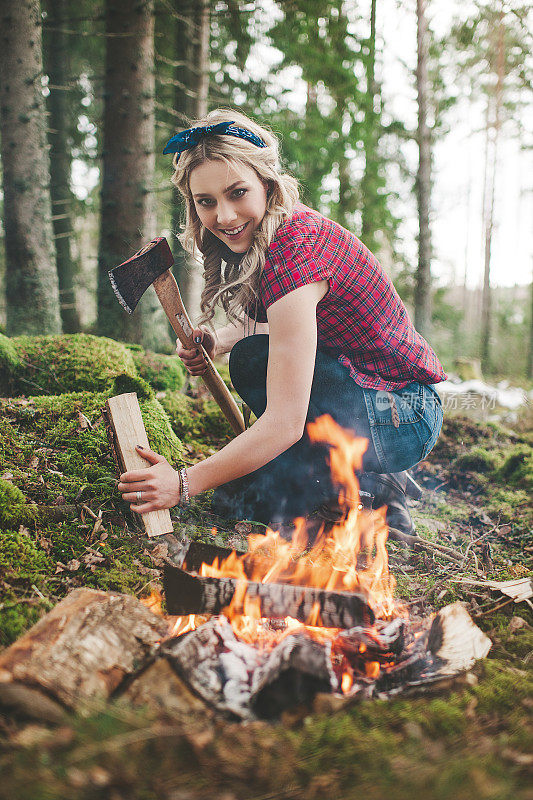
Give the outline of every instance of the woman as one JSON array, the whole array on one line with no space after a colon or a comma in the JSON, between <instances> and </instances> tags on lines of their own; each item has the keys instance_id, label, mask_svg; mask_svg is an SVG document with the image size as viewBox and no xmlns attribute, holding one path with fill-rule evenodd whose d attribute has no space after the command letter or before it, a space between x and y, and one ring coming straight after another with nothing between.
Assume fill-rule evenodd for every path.
<instances>
[{"instance_id":1,"label":"woman","mask_svg":"<svg viewBox=\"0 0 533 800\"><path fill-rule=\"evenodd\" d=\"M207 490L220 487L215 494L215 508L231 516L275 523L311 512L336 494L329 477L325 445L311 445L305 433L306 422L328 412L338 424L368 439L360 488L375 497L376 505L388 504L388 524L410 534L414 530L405 502L405 470L426 457L436 442L442 422L441 403L432 385L447 377L433 350L415 330L400 299L378 262L357 238L337 224L299 203L296 180L281 171L276 138L268 131L236 111L218 110L210 113L197 127L173 136L163 152L175 152L173 181L186 200L186 223L182 241L192 252L196 247L203 256L205 285L201 302L204 325L193 333L212 358L230 351L230 373L234 387L258 418L254 424L214 455L177 473L162 457L150 451L139 451L152 466L122 475L118 488L137 513L167 508ZM206 368L201 350L177 350L191 375L200 375ZM230 323L215 331L211 324L217 303L223 307Z\"/></svg>"}]
</instances>

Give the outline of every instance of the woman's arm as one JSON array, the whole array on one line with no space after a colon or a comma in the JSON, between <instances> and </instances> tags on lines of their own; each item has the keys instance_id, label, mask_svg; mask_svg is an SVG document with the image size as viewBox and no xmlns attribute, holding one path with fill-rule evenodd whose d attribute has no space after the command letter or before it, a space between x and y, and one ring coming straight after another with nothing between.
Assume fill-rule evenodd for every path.
<instances>
[{"instance_id":1,"label":"woman's arm","mask_svg":"<svg viewBox=\"0 0 533 800\"><path fill-rule=\"evenodd\" d=\"M270 336L267 375L267 408L253 426L238 436L217 453L187 469L191 496L252 472L272 460L300 439L304 431L315 364L317 341L316 306L329 288L326 280L298 288L274 303L267 312ZM176 473L168 464L168 470L154 461L154 467L127 473L122 476L119 488L128 502L135 501L135 491L143 491L144 504L132 506L133 510L144 513L171 505L179 501ZM177 499L169 500L173 492Z\"/></svg>"}]
</instances>

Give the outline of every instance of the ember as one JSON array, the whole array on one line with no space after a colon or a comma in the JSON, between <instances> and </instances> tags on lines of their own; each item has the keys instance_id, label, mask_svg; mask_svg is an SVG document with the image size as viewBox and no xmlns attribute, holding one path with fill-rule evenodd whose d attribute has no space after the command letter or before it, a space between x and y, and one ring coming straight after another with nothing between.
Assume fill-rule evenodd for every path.
<instances>
[{"instance_id":1,"label":"ember","mask_svg":"<svg viewBox=\"0 0 533 800\"><path fill-rule=\"evenodd\" d=\"M309 700L317 691L339 692L349 697L388 693L432 681L466 668L465 664L491 645L472 623L465 610L454 612L470 643L458 658L447 658L453 649L448 638L444 647L442 633L450 628L446 615L409 624L405 607L394 599L395 582L387 564L385 508L370 513L360 507L357 474L368 442L348 435L327 415L307 426L312 441L329 442L332 477L340 488L339 503L343 517L336 523L322 526L310 547L305 519L296 519L291 543L269 529L266 534L248 536L249 552L239 557L235 552L219 562L202 563L198 575L166 564L164 578L167 610L181 615L169 618L169 633L161 649L193 689L215 706L243 718L255 715L274 716L286 705ZM147 603L154 611L157 605L151 597Z\"/></svg>"}]
</instances>

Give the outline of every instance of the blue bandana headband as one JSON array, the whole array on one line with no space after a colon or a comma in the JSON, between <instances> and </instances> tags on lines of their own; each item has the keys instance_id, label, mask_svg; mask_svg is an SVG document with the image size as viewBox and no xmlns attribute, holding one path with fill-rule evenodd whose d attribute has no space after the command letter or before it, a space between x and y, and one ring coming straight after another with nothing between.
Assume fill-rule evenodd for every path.
<instances>
[{"instance_id":1,"label":"blue bandana headband","mask_svg":"<svg viewBox=\"0 0 533 800\"><path fill-rule=\"evenodd\" d=\"M263 148L267 146L265 142L258 136L249 130L237 126L231 121L200 127L192 128L181 132L172 137L167 143L163 151L164 154L177 153L177 160L181 153L198 145L204 138L217 135L231 135L246 140L258 147Z\"/></svg>"}]
</instances>

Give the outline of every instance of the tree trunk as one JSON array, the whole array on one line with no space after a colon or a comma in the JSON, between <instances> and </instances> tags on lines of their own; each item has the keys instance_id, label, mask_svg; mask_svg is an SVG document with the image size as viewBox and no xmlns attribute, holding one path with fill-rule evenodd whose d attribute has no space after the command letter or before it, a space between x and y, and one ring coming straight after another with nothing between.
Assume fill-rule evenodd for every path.
<instances>
[{"instance_id":1,"label":"tree trunk","mask_svg":"<svg viewBox=\"0 0 533 800\"><path fill-rule=\"evenodd\" d=\"M195 0L194 4L195 10L196 31L194 51L194 59L193 64L197 65L196 82L196 91L195 112L196 118L202 118L207 114L208 108L209 70L210 15L210 0Z\"/></svg>"},{"instance_id":2,"label":"tree trunk","mask_svg":"<svg viewBox=\"0 0 533 800\"><path fill-rule=\"evenodd\" d=\"M417 66L416 75L418 102L418 127L417 136L419 152L419 159L417 177L417 192L419 227L419 237L418 248L419 252L415 291L415 326L426 339L431 333L431 248L430 221L431 171L431 137L427 122L428 102L428 35L425 14L426 0L417 0Z\"/></svg>"},{"instance_id":3,"label":"tree trunk","mask_svg":"<svg viewBox=\"0 0 533 800\"><path fill-rule=\"evenodd\" d=\"M191 115L197 119L204 118L208 111L209 65L210 19L210 0L193 0L194 38L193 43L192 68L189 73L193 80L194 99L192 100ZM200 315L200 300L202 288L202 281L201 270L196 262L191 259L187 259L185 289L186 287L186 306L194 323Z\"/></svg>"},{"instance_id":4,"label":"tree trunk","mask_svg":"<svg viewBox=\"0 0 533 800\"><path fill-rule=\"evenodd\" d=\"M484 210L484 269L481 316L481 335L480 348L481 362L483 371L490 371L490 348L492 299L491 294L490 275L492 238L494 223L495 187L498 162L498 148L501 123L501 113L503 97L503 88L505 65L505 52L503 14L503 10L500 5L498 21L496 53L497 78L494 101L494 116L492 124L488 122L486 164L486 204ZM488 101L490 109L490 96Z\"/></svg>"},{"instance_id":5,"label":"tree trunk","mask_svg":"<svg viewBox=\"0 0 533 800\"><path fill-rule=\"evenodd\" d=\"M3 215L6 245L6 284L7 330L10 335L24 334L56 334L61 332L58 286L51 214L49 157L46 139L46 122L42 84L41 18L38 0L0 0L1 41L0 62L1 153L3 169L4 208Z\"/></svg>"},{"instance_id":6,"label":"tree trunk","mask_svg":"<svg viewBox=\"0 0 533 800\"><path fill-rule=\"evenodd\" d=\"M106 0L106 34L105 103L103 125L103 164L98 281L98 333L120 339L139 342L158 350L162 337L164 345L169 343L166 319L151 287L142 299L133 317L126 315L115 298L108 276L108 270L123 262L155 235L156 220L152 187L154 179L154 97L153 0Z\"/></svg>"},{"instance_id":7,"label":"tree trunk","mask_svg":"<svg viewBox=\"0 0 533 800\"><path fill-rule=\"evenodd\" d=\"M67 94L71 71L70 56L66 34L67 0L47 0L47 26L53 27L53 32L46 34L45 28L44 47L45 68L48 75L50 92L47 102L49 117L48 139L50 144L50 183L57 268L60 298L60 311L64 333L74 333L80 330L80 320L76 305L76 299L74 287L74 276L76 269L71 250L71 238L73 234L72 206L73 198L70 186L71 158L68 137L69 122L68 117L68 101Z\"/></svg>"},{"instance_id":8,"label":"tree trunk","mask_svg":"<svg viewBox=\"0 0 533 800\"><path fill-rule=\"evenodd\" d=\"M174 0L174 10L178 16L174 19L175 29L175 57L178 62L183 62L183 66L175 67L175 73L174 110L181 114L184 121L189 120L195 115L194 103L191 95L195 90L196 80L194 53L194 22L191 6L191 0ZM173 271L186 307L191 314L191 282L190 277L194 267L186 252L177 240L173 239L172 250L175 262ZM174 235L179 234L182 225L183 211L183 201L181 195L177 189L173 187L172 196L171 229Z\"/></svg>"},{"instance_id":9,"label":"tree trunk","mask_svg":"<svg viewBox=\"0 0 533 800\"><path fill-rule=\"evenodd\" d=\"M374 215L378 182L377 132L378 124L378 115L376 111L376 105L378 93L375 77L376 14L376 0L371 0L369 51L366 61L366 91L367 105L365 113L365 132L364 139L365 161L365 169L362 181L362 223L361 234L363 242L373 251L376 247L375 224Z\"/></svg>"}]
</instances>

